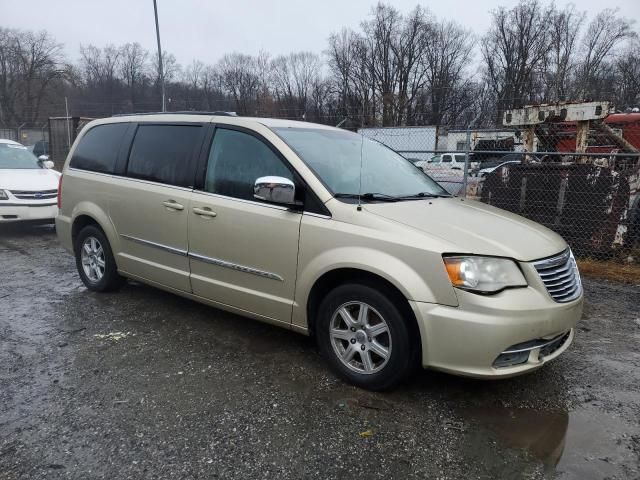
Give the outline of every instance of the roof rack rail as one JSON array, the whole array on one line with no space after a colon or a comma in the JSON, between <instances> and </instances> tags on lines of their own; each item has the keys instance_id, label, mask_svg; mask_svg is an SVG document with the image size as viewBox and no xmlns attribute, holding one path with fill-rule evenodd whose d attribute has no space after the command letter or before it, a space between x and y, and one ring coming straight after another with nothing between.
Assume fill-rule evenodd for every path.
<instances>
[{"instance_id":1,"label":"roof rack rail","mask_svg":"<svg viewBox=\"0 0 640 480\"><path fill-rule=\"evenodd\" d=\"M195 115L218 116L238 116L236 112L220 111L214 111L210 112L206 111L172 111L168 112L153 112L131 113L114 114L112 117L133 116L160 115L184 114Z\"/></svg>"}]
</instances>

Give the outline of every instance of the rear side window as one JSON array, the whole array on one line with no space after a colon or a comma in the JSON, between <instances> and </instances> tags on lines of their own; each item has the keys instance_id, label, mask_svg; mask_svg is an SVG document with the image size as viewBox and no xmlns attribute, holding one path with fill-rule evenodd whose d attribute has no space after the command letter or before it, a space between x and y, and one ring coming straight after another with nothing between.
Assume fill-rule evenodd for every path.
<instances>
[{"instance_id":1,"label":"rear side window","mask_svg":"<svg viewBox=\"0 0 640 480\"><path fill-rule=\"evenodd\" d=\"M115 123L111 124L98 125L92 128L82 137L74 152L69 165L70 167L97 172L106 173L113 173L122 139L128 127L128 123Z\"/></svg>"},{"instance_id":2,"label":"rear side window","mask_svg":"<svg viewBox=\"0 0 640 480\"><path fill-rule=\"evenodd\" d=\"M257 178L265 176L281 176L293 181L293 174L283 162L267 145L257 138L251 135L240 131L217 128L208 160L208 164L205 181L205 191L236 198L255 201L254 195L254 183Z\"/></svg>"},{"instance_id":3,"label":"rear side window","mask_svg":"<svg viewBox=\"0 0 640 480\"><path fill-rule=\"evenodd\" d=\"M192 186L194 173L192 161L194 150L198 145L203 127L196 125L139 125L130 152L127 169L127 176L171 185L186 187Z\"/></svg>"}]
</instances>

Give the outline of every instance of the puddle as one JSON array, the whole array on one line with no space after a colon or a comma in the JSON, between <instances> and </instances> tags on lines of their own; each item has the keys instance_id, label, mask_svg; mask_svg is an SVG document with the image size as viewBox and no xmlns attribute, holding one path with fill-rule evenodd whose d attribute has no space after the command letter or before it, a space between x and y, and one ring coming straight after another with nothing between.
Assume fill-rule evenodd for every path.
<instances>
[{"instance_id":1,"label":"puddle","mask_svg":"<svg viewBox=\"0 0 640 480\"><path fill-rule=\"evenodd\" d=\"M477 426L490 431L499 443L504 447L526 451L530 458L541 463L546 473L550 475L557 475L561 478L591 479L614 478L632 478L638 474L640 447L637 436L639 432L623 420L595 411L585 410L572 412L554 411L548 412L525 409L507 409L467 409L464 413L472 427ZM500 451L495 455L503 455Z\"/></svg>"}]
</instances>

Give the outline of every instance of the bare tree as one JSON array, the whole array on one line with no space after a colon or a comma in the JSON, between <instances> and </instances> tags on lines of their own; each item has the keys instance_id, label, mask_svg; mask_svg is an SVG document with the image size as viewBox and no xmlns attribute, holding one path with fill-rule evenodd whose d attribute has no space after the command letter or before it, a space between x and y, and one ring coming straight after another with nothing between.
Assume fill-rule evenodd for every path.
<instances>
[{"instance_id":1,"label":"bare tree","mask_svg":"<svg viewBox=\"0 0 640 480\"><path fill-rule=\"evenodd\" d=\"M578 94L585 98L594 98L603 94L603 80L606 76L606 65L610 58L614 56L616 49L623 41L636 35L631 29L631 22L625 18L619 17L617 9L605 9L598 14L589 24L582 40L583 52L577 78Z\"/></svg>"},{"instance_id":2,"label":"bare tree","mask_svg":"<svg viewBox=\"0 0 640 480\"><path fill-rule=\"evenodd\" d=\"M620 56L615 63L615 76L616 104L623 109L636 107L640 106L640 40L636 38Z\"/></svg>"},{"instance_id":3,"label":"bare tree","mask_svg":"<svg viewBox=\"0 0 640 480\"><path fill-rule=\"evenodd\" d=\"M427 124L438 125L449 123L454 124L460 113L470 106L472 100L468 94L470 78L465 73L471 62L473 48L472 47L473 38L469 32L453 22L443 22L431 23L428 37L425 41L424 55L421 59L425 73L429 106L424 110L430 113L425 119Z\"/></svg>"},{"instance_id":4,"label":"bare tree","mask_svg":"<svg viewBox=\"0 0 640 480\"><path fill-rule=\"evenodd\" d=\"M42 103L50 92L50 88L54 82L63 78L67 70L63 62L62 47L46 32L34 33L0 28L0 122L17 125L27 122L32 123L39 119Z\"/></svg>"},{"instance_id":5,"label":"bare tree","mask_svg":"<svg viewBox=\"0 0 640 480\"><path fill-rule=\"evenodd\" d=\"M320 75L321 62L319 56L310 52L299 52L275 58L271 63L271 82L275 96L284 108L287 116L298 118L304 116L309 105L309 101L314 84Z\"/></svg>"},{"instance_id":6,"label":"bare tree","mask_svg":"<svg viewBox=\"0 0 640 480\"><path fill-rule=\"evenodd\" d=\"M396 48L402 25L402 17L399 11L390 5L378 3L373 12L373 18L362 23L365 41L369 51L367 68L372 74L373 85L382 102L382 126L394 125L394 118L399 69L398 68L399 62L396 56L398 49Z\"/></svg>"},{"instance_id":7,"label":"bare tree","mask_svg":"<svg viewBox=\"0 0 640 480\"><path fill-rule=\"evenodd\" d=\"M221 109L222 110L226 109L225 100L226 98L223 89L223 83L222 78L218 70L214 67L209 65L205 67L202 76L202 87L205 103L205 109L209 111Z\"/></svg>"},{"instance_id":8,"label":"bare tree","mask_svg":"<svg viewBox=\"0 0 640 480\"><path fill-rule=\"evenodd\" d=\"M101 49L90 44L85 47L81 45L80 50L80 71L85 84L85 88L89 90L90 94L93 98L98 98L113 105L115 101L117 91L120 85L120 81L118 75L120 67L121 55L120 50L111 44ZM111 107L108 111L101 109L105 114L114 112Z\"/></svg>"},{"instance_id":9,"label":"bare tree","mask_svg":"<svg viewBox=\"0 0 640 480\"><path fill-rule=\"evenodd\" d=\"M356 33L348 29L344 28L337 34L332 34L329 38L329 47L326 52L328 59L328 66L334 81L334 92L337 96L340 107L344 116L348 115L349 109L349 100L352 94L352 85L356 75L355 73L359 66L357 55L359 48L359 39Z\"/></svg>"},{"instance_id":10,"label":"bare tree","mask_svg":"<svg viewBox=\"0 0 640 480\"><path fill-rule=\"evenodd\" d=\"M204 99L202 95L202 89L204 78L205 66L203 62L194 59L190 65L185 69L184 74L183 81L187 89L185 101L185 109L190 110L200 109Z\"/></svg>"},{"instance_id":11,"label":"bare tree","mask_svg":"<svg viewBox=\"0 0 640 480\"><path fill-rule=\"evenodd\" d=\"M149 54L139 43L129 43L122 46L120 50L121 57L120 70L121 76L128 91L132 110L135 111L138 92L143 86L147 79L148 67L147 62Z\"/></svg>"},{"instance_id":12,"label":"bare tree","mask_svg":"<svg viewBox=\"0 0 640 480\"><path fill-rule=\"evenodd\" d=\"M425 10L418 6L405 18L399 37L392 45L394 52L398 72L396 124L406 124L412 113L412 106L415 96L424 86L427 79L427 73L420 60L424 55L425 50L430 43L431 24L428 20Z\"/></svg>"},{"instance_id":13,"label":"bare tree","mask_svg":"<svg viewBox=\"0 0 640 480\"><path fill-rule=\"evenodd\" d=\"M493 90L497 100L496 111L496 121L501 122L502 114L506 109L520 107L530 99L536 72L540 71L549 48L546 20L553 11L553 6L544 8L538 0L523 0L510 10L501 7L492 12L492 24L481 43L481 52L485 63L487 84Z\"/></svg>"},{"instance_id":14,"label":"bare tree","mask_svg":"<svg viewBox=\"0 0 640 480\"><path fill-rule=\"evenodd\" d=\"M548 54L545 59L544 76L545 90L543 94L545 101L560 101L567 100L573 73L576 67L576 57L579 33L586 16L586 12L578 12L573 4L569 4L563 10L551 11L548 21L549 49Z\"/></svg>"},{"instance_id":15,"label":"bare tree","mask_svg":"<svg viewBox=\"0 0 640 480\"><path fill-rule=\"evenodd\" d=\"M237 113L245 115L248 114L254 114L256 105L257 96L261 81L257 63L255 58L251 56L238 53L226 54L219 63L218 67L224 87L232 98L235 104Z\"/></svg>"}]
</instances>

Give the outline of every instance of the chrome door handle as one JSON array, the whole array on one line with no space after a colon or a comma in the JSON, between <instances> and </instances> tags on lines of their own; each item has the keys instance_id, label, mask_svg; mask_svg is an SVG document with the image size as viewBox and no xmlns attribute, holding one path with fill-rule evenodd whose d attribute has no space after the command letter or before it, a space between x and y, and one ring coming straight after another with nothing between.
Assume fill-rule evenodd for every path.
<instances>
[{"instance_id":1,"label":"chrome door handle","mask_svg":"<svg viewBox=\"0 0 640 480\"><path fill-rule=\"evenodd\" d=\"M193 212L198 215L206 217L215 217L218 215L217 214L207 207L202 208L198 207L193 207Z\"/></svg>"},{"instance_id":2,"label":"chrome door handle","mask_svg":"<svg viewBox=\"0 0 640 480\"><path fill-rule=\"evenodd\" d=\"M164 201L163 204L166 208L179 211L184 210L184 206L183 205L178 203L173 200L167 200L169 201Z\"/></svg>"}]
</instances>

